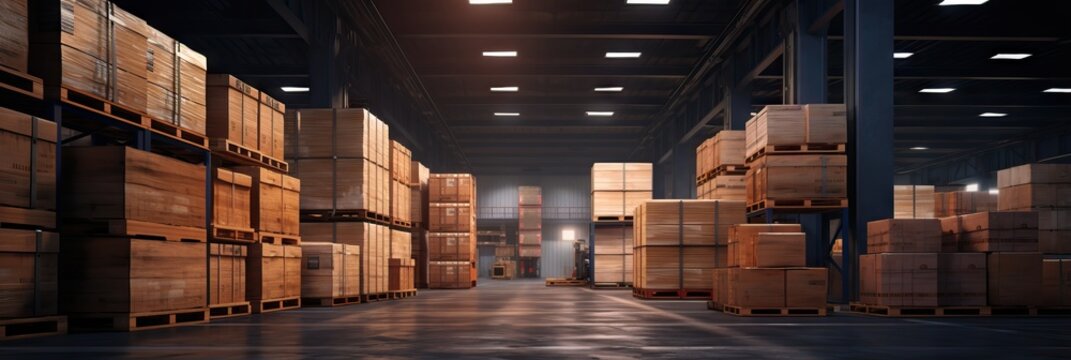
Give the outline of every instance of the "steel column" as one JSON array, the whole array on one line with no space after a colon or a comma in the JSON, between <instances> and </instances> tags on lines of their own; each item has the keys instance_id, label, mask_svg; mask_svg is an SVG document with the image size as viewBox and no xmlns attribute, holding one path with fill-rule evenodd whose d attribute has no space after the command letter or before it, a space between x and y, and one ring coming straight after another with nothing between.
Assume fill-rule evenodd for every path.
<instances>
[{"instance_id":1,"label":"steel column","mask_svg":"<svg viewBox=\"0 0 1071 360\"><path fill-rule=\"evenodd\" d=\"M785 75L784 82L784 104L812 104L827 103L828 94L827 69L828 65L827 28L820 28L813 32L809 28L823 15L827 0L797 0L786 9L790 21L792 30L786 40L786 46L784 66Z\"/></svg>"},{"instance_id":2,"label":"steel column","mask_svg":"<svg viewBox=\"0 0 1071 360\"><path fill-rule=\"evenodd\" d=\"M850 205L850 240L844 243L844 260L845 274L852 289L845 289L848 299L854 299L858 291L857 260L859 255L865 252L867 222L893 217L894 150L893 107L893 65L894 7L893 0L845 0L845 90L848 113L848 190Z\"/></svg>"},{"instance_id":3,"label":"steel column","mask_svg":"<svg viewBox=\"0 0 1071 360\"><path fill-rule=\"evenodd\" d=\"M726 112L726 129L733 130L745 130L747 121L751 119L752 106L751 85L740 85L738 86L731 86L726 92L729 99L728 104L728 109Z\"/></svg>"},{"instance_id":4,"label":"steel column","mask_svg":"<svg viewBox=\"0 0 1071 360\"><path fill-rule=\"evenodd\" d=\"M341 19L333 14L327 4L319 2L311 2L312 7L311 16L316 20L309 22L312 34L309 55L310 104L315 107L326 108L338 108L349 107L345 89L343 73L340 69L340 43ZM353 58L346 61L355 61Z\"/></svg>"}]
</instances>

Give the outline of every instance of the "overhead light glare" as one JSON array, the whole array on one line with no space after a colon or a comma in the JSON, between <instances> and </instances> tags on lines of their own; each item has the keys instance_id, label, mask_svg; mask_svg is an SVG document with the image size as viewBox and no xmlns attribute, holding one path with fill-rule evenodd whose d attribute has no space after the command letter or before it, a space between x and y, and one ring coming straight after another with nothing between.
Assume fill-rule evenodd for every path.
<instances>
[{"instance_id":1,"label":"overhead light glare","mask_svg":"<svg viewBox=\"0 0 1071 360\"><path fill-rule=\"evenodd\" d=\"M493 92L517 92L519 91L519 87L515 86L510 86L506 87L492 87L490 90Z\"/></svg>"},{"instance_id":2,"label":"overhead light glare","mask_svg":"<svg viewBox=\"0 0 1071 360\"><path fill-rule=\"evenodd\" d=\"M280 88L282 91L288 93L298 93L309 92L311 88L307 87L301 87L285 86Z\"/></svg>"},{"instance_id":3,"label":"overhead light glare","mask_svg":"<svg viewBox=\"0 0 1071 360\"><path fill-rule=\"evenodd\" d=\"M599 87L594 89L597 92L621 92L625 89L622 87Z\"/></svg>"},{"instance_id":4,"label":"overhead light glare","mask_svg":"<svg viewBox=\"0 0 1071 360\"><path fill-rule=\"evenodd\" d=\"M605 56L608 58L640 58L642 54L641 52L607 52Z\"/></svg>"},{"instance_id":5,"label":"overhead light glare","mask_svg":"<svg viewBox=\"0 0 1071 360\"><path fill-rule=\"evenodd\" d=\"M1006 113L986 112L983 113L979 115L980 117L989 118L999 118L1008 116L1008 114Z\"/></svg>"},{"instance_id":6,"label":"overhead light glare","mask_svg":"<svg viewBox=\"0 0 1071 360\"><path fill-rule=\"evenodd\" d=\"M520 113L514 112L495 112L494 115L500 117L517 117L521 115Z\"/></svg>"},{"instance_id":7,"label":"overhead light glare","mask_svg":"<svg viewBox=\"0 0 1071 360\"><path fill-rule=\"evenodd\" d=\"M928 89L923 89L918 92L922 93L941 94L951 93L957 90L954 88L926 88Z\"/></svg>"},{"instance_id":8,"label":"overhead light glare","mask_svg":"<svg viewBox=\"0 0 1071 360\"><path fill-rule=\"evenodd\" d=\"M756 112L750 112L750 116L756 116L759 114Z\"/></svg>"},{"instance_id":9,"label":"overhead light glare","mask_svg":"<svg viewBox=\"0 0 1071 360\"><path fill-rule=\"evenodd\" d=\"M470 5L482 5L503 4L512 4L512 0L469 0Z\"/></svg>"},{"instance_id":10,"label":"overhead light glare","mask_svg":"<svg viewBox=\"0 0 1071 360\"><path fill-rule=\"evenodd\" d=\"M614 112L608 111L588 111L585 113L589 116L596 117L610 117L614 115Z\"/></svg>"},{"instance_id":11,"label":"overhead light glare","mask_svg":"<svg viewBox=\"0 0 1071 360\"><path fill-rule=\"evenodd\" d=\"M917 151L925 151L930 149L927 147L919 146L914 147L910 148L910 150Z\"/></svg>"},{"instance_id":12,"label":"overhead light glare","mask_svg":"<svg viewBox=\"0 0 1071 360\"><path fill-rule=\"evenodd\" d=\"M947 6L968 5L980 5L984 4L988 2L988 0L945 0L938 4L940 6Z\"/></svg>"},{"instance_id":13,"label":"overhead light glare","mask_svg":"<svg viewBox=\"0 0 1071 360\"><path fill-rule=\"evenodd\" d=\"M1045 89L1044 93L1071 93L1071 88L1051 88L1046 90Z\"/></svg>"},{"instance_id":14,"label":"overhead light glare","mask_svg":"<svg viewBox=\"0 0 1071 360\"><path fill-rule=\"evenodd\" d=\"M978 192L980 188L980 185L977 183L972 183L974 184L970 184L966 185L965 191L970 192Z\"/></svg>"},{"instance_id":15,"label":"overhead light glare","mask_svg":"<svg viewBox=\"0 0 1071 360\"><path fill-rule=\"evenodd\" d=\"M519 52L515 51L485 51L481 54L485 57L517 57Z\"/></svg>"},{"instance_id":16,"label":"overhead light glare","mask_svg":"<svg viewBox=\"0 0 1071 360\"><path fill-rule=\"evenodd\" d=\"M912 52L895 52L894 54L894 58L897 59L906 59L911 57L915 54Z\"/></svg>"},{"instance_id":17,"label":"overhead light glare","mask_svg":"<svg viewBox=\"0 0 1071 360\"><path fill-rule=\"evenodd\" d=\"M1032 56L1032 54L1026 53L999 53L995 55L990 59L999 60L1020 60L1028 58Z\"/></svg>"},{"instance_id":18,"label":"overhead light glare","mask_svg":"<svg viewBox=\"0 0 1071 360\"><path fill-rule=\"evenodd\" d=\"M989 194L994 195L999 195L999 188L992 188L989 190Z\"/></svg>"},{"instance_id":19,"label":"overhead light glare","mask_svg":"<svg viewBox=\"0 0 1071 360\"><path fill-rule=\"evenodd\" d=\"M627 0L625 4L644 5L668 5L670 2L670 0Z\"/></svg>"}]
</instances>

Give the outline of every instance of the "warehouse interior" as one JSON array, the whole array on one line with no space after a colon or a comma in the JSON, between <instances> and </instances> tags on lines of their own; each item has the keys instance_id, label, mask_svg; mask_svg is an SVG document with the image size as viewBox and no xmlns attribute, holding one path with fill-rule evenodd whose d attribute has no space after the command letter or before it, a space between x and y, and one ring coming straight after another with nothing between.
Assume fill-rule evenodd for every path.
<instances>
[{"instance_id":1,"label":"warehouse interior","mask_svg":"<svg viewBox=\"0 0 1071 360\"><path fill-rule=\"evenodd\" d=\"M66 72L41 65L43 43L72 41L83 20L50 32L42 25L52 13L83 15L77 0L29 0L29 68L20 72L0 65L0 107L32 116L34 145L40 118L60 125L53 143L55 195L51 230L61 234L58 294L31 290L30 310L52 323L30 324L0 310L0 358L265 358L342 357L452 358L937 358L1063 358L1071 335L1071 161L1071 29L1056 9L1012 0L216 0L158 1L109 0L103 22L114 23L114 5L207 59L209 102L215 74L229 74L231 91L259 91L261 106L286 115L286 156L261 149L253 163L217 153L213 120L219 113L210 102L195 148L178 126L178 142L131 127L117 111L74 109ZM92 289L66 295L65 289L94 275L70 276L63 253L112 245L66 242L98 228L68 225L91 186L109 181L91 177L93 152L72 153L70 147L103 148L116 145L199 166L186 176L215 179L224 167L252 178L253 190L277 171L300 182L300 210L292 208L294 231L256 231L297 248L305 282L315 244L337 245L331 265L353 255L367 273L368 251L397 252L396 233L405 232L404 257L381 256L383 292L368 296L362 274L359 294L326 297L325 307L313 307L304 283L275 310L226 308L226 315L182 325L182 314L155 311L163 325L120 318L105 332L79 330L70 304L108 302ZM748 201L707 196L714 172L699 159L721 134L747 132L750 168L753 119L774 119L776 106L838 104L844 139L828 151L809 141L795 152L842 156L842 194L835 206L774 208L772 198L754 207L749 172ZM702 292L685 285L687 236L713 227L713 238L727 237L732 269L738 229L724 223L772 226L794 224L800 236L797 268L822 269L822 305L803 315L790 306L772 306L775 315L734 313L719 299L717 270ZM946 306L866 305L866 256L899 253L961 253L980 252L982 267L996 268L990 255L1032 253L1040 264L1056 264L1056 281L1037 270L1038 294L993 294L993 274L982 270L982 304ZM1010 239L1005 250L976 250L973 237L947 249L949 232L934 231L936 251L909 244L873 245L873 222L888 222L890 234L945 226L945 219L986 212L1033 212L1033 251ZM471 225L427 231L428 220L373 217L367 188L358 197L364 206L345 207L339 178L350 147L363 151L365 188L370 167L383 172L384 213L405 202L406 212L471 211ZM676 227L678 285L671 296L640 286L639 246L649 223ZM429 235L469 241L469 258L430 259L472 264L470 284L427 287ZM606 228L623 229L622 280L600 287L596 235ZM602 189L596 164L621 164L623 212L603 217L594 198ZM1034 170L1018 187L1042 182L1038 163L1060 178L1027 195L1023 206L1004 206L1010 168ZM0 259L4 259L6 236L42 248L42 229L14 220L0 201ZM218 180L201 187L208 245L219 235ZM353 253L338 247L355 223L365 237L381 228L389 239L376 251L364 237ZM646 164L643 206L628 202L629 164ZM428 174L433 187L457 181L472 193L428 201ZM915 215L899 229L901 189L908 189L912 208L925 201L928 216ZM997 305L993 297L1045 297L1053 286L1057 303ZM369 155L369 117L383 125L383 154ZM711 205L712 220L686 223L688 200ZM343 113L362 111L365 129L342 130ZM99 97L102 110L125 107L116 88ZM658 224L659 205L671 204L681 218ZM1052 231L1053 250L1038 249L1038 227ZM92 274L104 264L80 258L78 273ZM51 295L59 311L42 316L40 299ZM42 270L39 259L24 277L36 286ZM213 260L219 250L208 250L209 276L222 276ZM394 173L402 149L405 181ZM739 205L739 221L719 217ZM45 80L24 90L18 86L32 77ZM326 177L311 164L330 161ZM26 166L34 183L40 163ZM316 193L317 181L328 183L332 189ZM0 0L11 9L27 0ZM530 211L536 212L537 226L525 223ZM396 269L410 286L395 285ZM930 291L910 288L906 299ZM35 200L41 191L33 184L27 192ZM108 74L108 89L123 80ZM402 184L405 199L399 200L394 183ZM179 176L185 168L172 168L164 175ZM244 280L242 294L250 293L252 280ZM3 235L11 229L38 235ZM242 277L255 271L241 264Z\"/></svg>"}]
</instances>

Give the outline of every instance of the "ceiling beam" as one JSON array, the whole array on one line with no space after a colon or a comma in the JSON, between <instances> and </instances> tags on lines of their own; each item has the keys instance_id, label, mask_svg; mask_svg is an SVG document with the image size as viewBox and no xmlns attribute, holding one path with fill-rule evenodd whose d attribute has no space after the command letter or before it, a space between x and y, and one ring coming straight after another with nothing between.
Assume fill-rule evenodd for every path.
<instances>
[{"instance_id":1,"label":"ceiling beam","mask_svg":"<svg viewBox=\"0 0 1071 360\"><path fill-rule=\"evenodd\" d=\"M515 66L446 66L432 65L418 66L417 71L424 77L432 78L451 77L538 77L543 78L547 77L632 78L671 78L675 79L684 78L692 68L685 66L656 66L634 65L535 65L519 64Z\"/></svg>"},{"instance_id":2,"label":"ceiling beam","mask_svg":"<svg viewBox=\"0 0 1071 360\"><path fill-rule=\"evenodd\" d=\"M434 98L440 105L463 106L489 106L538 105L569 106L573 105L594 106L602 104L609 106L616 106L620 104L627 107L664 106L667 97L613 96L584 95L572 96L547 96L525 95L494 94L486 92L477 96L438 96Z\"/></svg>"},{"instance_id":3,"label":"ceiling beam","mask_svg":"<svg viewBox=\"0 0 1071 360\"><path fill-rule=\"evenodd\" d=\"M538 134L542 135L563 134L638 134L643 130L643 126L559 126L555 127L541 126L474 126L470 127L452 126L456 133L460 137L468 137L472 135L476 135L480 136L508 134L533 135Z\"/></svg>"}]
</instances>

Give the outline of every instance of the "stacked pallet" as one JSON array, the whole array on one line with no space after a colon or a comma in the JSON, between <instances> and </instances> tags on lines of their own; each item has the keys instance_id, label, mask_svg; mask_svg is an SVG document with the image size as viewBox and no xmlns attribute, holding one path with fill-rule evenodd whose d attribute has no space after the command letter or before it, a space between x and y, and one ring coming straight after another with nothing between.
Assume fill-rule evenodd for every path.
<instances>
[{"instance_id":1,"label":"stacked pallet","mask_svg":"<svg viewBox=\"0 0 1071 360\"><path fill-rule=\"evenodd\" d=\"M359 247L360 264L359 277L359 293L362 302L390 299L388 286L389 256L391 249L391 230L388 226L369 222L306 222L301 223L302 233L302 238L306 241L353 245Z\"/></svg>"},{"instance_id":2,"label":"stacked pallet","mask_svg":"<svg viewBox=\"0 0 1071 360\"><path fill-rule=\"evenodd\" d=\"M847 189L846 122L844 105L830 104L826 105L772 105L765 108L747 123L746 137L747 159L747 203L749 212L767 209L825 209L847 207Z\"/></svg>"},{"instance_id":3,"label":"stacked pallet","mask_svg":"<svg viewBox=\"0 0 1071 360\"><path fill-rule=\"evenodd\" d=\"M72 147L65 149L60 193L78 195L63 197L63 230L66 241L61 252L60 267L62 308L71 318L72 326L126 331L204 322L208 320L208 288L205 167L151 153L120 146Z\"/></svg>"},{"instance_id":4,"label":"stacked pallet","mask_svg":"<svg viewBox=\"0 0 1071 360\"><path fill-rule=\"evenodd\" d=\"M594 229L593 240L593 264L592 283L593 287L625 287L633 285L634 273L634 231L632 222L620 222L614 223L596 222L592 224Z\"/></svg>"},{"instance_id":5,"label":"stacked pallet","mask_svg":"<svg viewBox=\"0 0 1071 360\"><path fill-rule=\"evenodd\" d=\"M475 287L477 274L475 266L476 246L476 223L475 218L476 190L476 180L471 174L431 174L429 179L428 266L428 276L429 289L466 289Z\"/></svg>"},{"instance_id":6,"label":"stacked pallet","mask_svg":"<svg viewBox=\"0 0 1071 360\"><path fill-rule=\"evenodd\" d=\"M647 299L710 299L712 295L713 270L726 262L729 227L746 222L744 203L739 201L713 200L650 200L641 204L636 210L633 287L635 296Z\"/></svg>"},{"instance_id":7,"label":"stacked pallet","mask_svg":"<svg viewBox=\"0 0 1071 360\"><path fill-rule=\"evenodd\" d=\"M301 244L302 254L301 277L301 293L303 306L334 306L360 303L361 265L360 246L345 244L325 242L305 242Z\"/></svg>"},{"instance_id":8,"label":"stacked pallet","mask_svg":"<svg viewBox=\"0 0 1071 360\"><path fill-rule=\"evenodd\" d=\"M955 191L951 192L938 192L934 194L934 216L940 218L984 212L997 210L998 195L987 192L967 191Z\"/></svg>"},{"instance_id":9,"label":"stacked pallet","mask_svg":"<svg viewBox=\"0 0 1071 360\"><path fill-rule=\"evenodd\" d=\"M58 261L60 242L56 229L56 124L0 107L0 197L0 340L22 337L15 331L3 331L9 327L29 327L26 336L66 332L66 318L58 315ZM18 4L5 2L0 9ZM0 58L0 63L8 63L12 60Z\"/></svg>"},{"instance_id":10,"label":"stacked pallet","mask_svg":"<svg viewBox=\"0 0 1071 360\"><path fill-rule=\"evenodd\" d=\"M415 263L414 259L409 258L407 259L390 259L389 266L389 283L388 287L395 298L406 297L415 294L414 277Z\"/></svg>"},{"instance_id":11,"label":"stacked pallet","mask_svg":"<svg viewBox=\"0 0 1071 360\"><path fill-rule=\"evenodd\" d=\"M696 171L697 177L697 199L746 201L746 180L745 131L737 131L723 130L700 145L697 149Z\"/></svg>"},{"instance_id":12,"label":"stacked pallet","mask_svg":"<svg viewBox=\"0 0 1071 360\"><path fill-rule=\"evenodd\" d=\"M249 176L251 180L250 214L252 227L256 233L256 240L249 245L246 278L247 299L251 302L253 313L259 313L300 308L301 290L301 228L299 218L299 210L301 195L301 183L299 179L263 167L243 166L231 168L237 173ZM230 240L215 238L221 242Z\"/></svg>"},{"instance_id":13,"label":"stacked pallet","mask_svg":"<svg viewBox=\"0 0 1071 360\"><path fill-rule=\"evenodd\" d=\"M592 221L629 221L633 219L634 209L641 203L652 198L653 180L653 165L648 163L597 163L592 166Z\"/></svg>"},{"instance_id":14,"label":"stacked pallet","mask_svg":"<svg viewBox=\"0 0 1071 360\"><path fill-rule=\"evenodd\" d=\"M0 2L0 14L5 14L0 21L0 70L7 71L12 70L19 73L26 73L29 66L29 11L28 0L12 0Z\"/></svg>"},{"instance_id":15,"label":"stacked pallet","mask_svg":"<svg viewBox=\"0 0 1071 360\"><path fill-rule=\"evenodd\" d=\"M935 187L931 185L899 185L894 187L894 218L898 219L935 218Z\"/></svg>"},{"instance_id":16,"label":"stacked pallet","mask_svg":"<svg viewBox=\"0 0 1071 360\"><path fill-rule=\"evenodd\" d=\"M391 141L390 144L390 208L390 215L393 225L408 229L413 227L412 210L412 190L411 186L412 180L412 154L410 150L396 141Z\"/></svg>"},{"instance_id":17,"label":"stacked pallet","mask_svg":"<svg viewBox=\"0 0 1071 360\"><path fill-rule=\"evenodd\" d=\"M1071 165L1061 164L1027 164L998 172L999 197L997 207L1002 211L1029 211L1038 215L1038 249L1045 257L1042 270L1042 306L1071 306L1071 275L1071 260L1066 257L1071 254Z\"/></svg>"},{"instance_id":18,"label":"stacked pallet","mask_svg":"<svg viewBox=\"0 0 1071 360\"><path fill-rule=\"evenodd\" d=\"M520 186L518 189L518 242L521 256L527 258L536 258L541 257L542 249L542 193L540 187L532 186Z\"/></svg>"},{"instance_id":19,"label":"stacked pallet","mask_svg":"<svg viewBox=\"0 0 1071 360\"><path fill-rule=\"evenodd\" d=\"M416 288L428 288L428 282L428 201L430 170L417 161L412 161L410 186L411 192L411 218L413 222L412 233L412 243L411 250L415 261L414 278Z\"/></svg>"},{"instance_id":20,"label":"stacked pallet","mask_svg":"<svg viewBox=\"0 0 1071 360\"><path fill-rule=\"evenodd\" d=\"M258 165L264 164L284 172L289 170L287 164L282 162L285 155L286 132L284 119L285 105L233 76L222 74L214 74L207 77L207 107L208 119L207 134L211 139L213 150L241 161Z\"/></svg>"}]
</instances>

